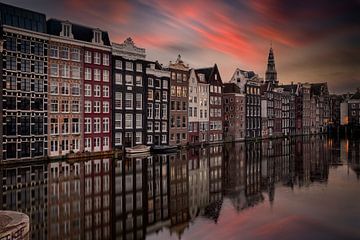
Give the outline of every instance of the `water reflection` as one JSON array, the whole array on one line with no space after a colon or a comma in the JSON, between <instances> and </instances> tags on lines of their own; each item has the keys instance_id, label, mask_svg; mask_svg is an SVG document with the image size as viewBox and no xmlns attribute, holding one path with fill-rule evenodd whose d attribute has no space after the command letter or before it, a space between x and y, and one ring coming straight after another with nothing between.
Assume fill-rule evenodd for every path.
<instances>
[{"instance_id":1,"label":"water reflection","mask_svg":"<svg viewBox=\"0 0 360 240\"><path fill-rule=\"evenodd\" d=\"M193 221L200 217L217 223L225 199L229 199L234 208L239 212L265 201L273 204L276 199L276 190L279 185L291 188L299 188L311 186L315 182L322 184L327 182L329 177L329 169L348 163L349 168L357 174L358 180L360 175L360 142L356 140L343 140L314 136L310 137L272 140L260 142L241 142L179 151L171 154L161 154L139 157L125 157L114 159L93 159L83 162L72 162L60 161L47 164L39 163L26 166L6 166L1 169L1 209L23 211L31 216L31 239L144 239L148 234L156 235L166 228L172 236L180 237Z\"/></svg>"}]
</instances>

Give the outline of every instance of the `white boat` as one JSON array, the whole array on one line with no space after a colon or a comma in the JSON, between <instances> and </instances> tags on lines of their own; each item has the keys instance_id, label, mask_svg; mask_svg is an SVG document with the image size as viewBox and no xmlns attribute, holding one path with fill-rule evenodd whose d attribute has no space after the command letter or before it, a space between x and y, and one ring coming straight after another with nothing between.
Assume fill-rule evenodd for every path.
<instances>
[{"instance_id":1,"label":"white boat","mask_svg":"<svg viewBox=\"0 0 360 240\"><path fill-rule=\"evenodd\" d=\"M137 145L131 148L125 148L126 153L131 154L136 154L150 152L150 146L142 145Z\"/></svg>"}]
</instances>

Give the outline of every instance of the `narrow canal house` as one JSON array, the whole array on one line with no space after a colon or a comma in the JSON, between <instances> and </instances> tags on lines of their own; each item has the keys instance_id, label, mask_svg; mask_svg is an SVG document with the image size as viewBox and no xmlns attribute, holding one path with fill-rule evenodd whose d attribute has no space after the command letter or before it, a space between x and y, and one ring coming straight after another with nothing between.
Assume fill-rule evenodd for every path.
<instances>
[{"instance_id":1,"label":"narrow canal house","mask_svg":"<svg viewBox=\"0 0 360 240\"><path fill-rule=\"evenodd\" d=\"M223 101L224 103L224 140L229 141L234 141L243 140L245 137L245 95L241 93L240 88L234 83L224 83Z\"/></svg>"},{"instance_id":2,"label":"narrow canal house","mask_svg":"<svg viewBox=\"0 0 360 240\"><path fill-rule=\"evenodd\" d=\"M205 74L199 72L195 69L190 69L189 86L189 104L188 113L189 117L188 132L188 138L189 144L196 144L203 143L208 141L209 117L209 85L206 81Z\"/></svg>"},{"instance_id":3,"label":"narrow canal house","mask_svg":"<svg viewBox=\"0 0 360 240\"><path fill-rule=\"evenodd\" d=\"M188 140L188 89L189 69L188 65L185 64L179 55L175 63L170 62L169 66L170 74L171 74L170 81L171 90L170 97L171 104L170 115L170 145L183 145L187 144Z\"/></svg>"},{"instance_id":4,"label":"narrow canal house","mask_svg":"<svg viewBox=\"0 0 360 240\"><path fill-rule=\"evenodd\" d=\"M147 116L146 120L147 126L143 128L146 130L146 145L169 145L169 122L170 110L169 112L170 100L169 98L170 94L170 72L157 62L152 63L148 63L146 70L147 99L146 104L147 114L143 116Z\"/></svg>"},{"instance_id":5,"label":"narrow canal house","mask_svg":"<svg viewBox=\"0 0 360 240\"><path fill-rule=\"evenodd\" d=\"M2 53L2 59L3 65L2 74L3 88L1 93L3 101L2 115L3 125L2 143L3 149L3 160L19 159L32 159L47 156L47 103L48 99L47 88L48 83L47 66L48 68L47 57L48 39L46 35L46 18L44 14L38 13L0 3L1 21L1 37L4 42L4 47Z\"/></svg>"},{"instance_id":6,"label":"narrow canal house","mask_svg":"<svg viewBox=\"0 0 360 240\"><path fill-rule=\"evenodd\" d=\"M106 151L111 149L111 111L111 104L112 100L111 89L111 47L108 33L102 30L78 25L73 25L74 33L77 33L80 39L86 43L84 46L84 66L82 70L84 77L82 93L84 97L84 119L83 123L84 129L84 151L94 152L101 151Z\"/></svg>"},{"instance_id":7,"label":"narrow canal house","mask_svg":"<svg viewBox=\"0 0 360 240\"><path fill-rule=\"evenodd\" d=\"M209 125L208 138L208 142L211 143L219 142L223 140L223 104L222 100L223 92L223 85L222 80L216 63L213 67L198 69L196 71L199 76L202 75L204 76L205 80L209 85Z\"/></svg>"},{"instance_id":8,"label":"narrow canal house","mask_svg":"<svg viewBox=\"0 0 360 240\"><path fill-rule=\"evenodd\" d=\"M82 74L83 64L83 48L84 44L79 36L79 28L73 27L71 22L51 19L47 21L47 31L49 35L49 49L48 53L49 59L49 66L48 71L49 79L48 100L49 104L48 111L48 155L53 156L57 156L64 155L70 152L78 152L83 150L83 132L81 128L83 120L82 116L83 112L82 89L84 79Z\"/></svg>"},{"instance_id":9,"label":"narrow canal house","mask_svg":"<svg viewBox=\"0 0 360 240\"><path fill-rule=\"evenodd\" d=\"M112 129L113 129L113 145L115 148L130 147L141 144L146 144L146 122L147 96L146 69L148 63L145 59L145 49L137 47L131 38L127 38L122 44L112 43L112 58L113 80L113 89L112 93L114 97L113 106L113 117L114 121Z\"/></svg>"}]
</instances>

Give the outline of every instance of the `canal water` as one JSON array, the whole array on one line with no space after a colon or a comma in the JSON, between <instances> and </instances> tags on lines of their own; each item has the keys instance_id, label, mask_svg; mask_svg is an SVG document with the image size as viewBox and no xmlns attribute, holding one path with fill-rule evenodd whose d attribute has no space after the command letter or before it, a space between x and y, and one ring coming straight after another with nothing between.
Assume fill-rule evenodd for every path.
<instances>
[{"instance_id":1,"label":"canal water","mask_svg":"<svg viewBox=\"0 0 360 240\"><path fill-rule=\"evenodd\" d=\"M80 162L59 161L50 163L40 162L28 164L2 166L0 170L1 186L0 209L20 211L29 215L31 223L31 239L212 239L360 239L360 141L351 139L335 139L322 136L313 136L252 142L243 142L190 149L164 154L154 154L146 156L127 156L116 158L91 159Z\"/></svg>"}]
</instances>

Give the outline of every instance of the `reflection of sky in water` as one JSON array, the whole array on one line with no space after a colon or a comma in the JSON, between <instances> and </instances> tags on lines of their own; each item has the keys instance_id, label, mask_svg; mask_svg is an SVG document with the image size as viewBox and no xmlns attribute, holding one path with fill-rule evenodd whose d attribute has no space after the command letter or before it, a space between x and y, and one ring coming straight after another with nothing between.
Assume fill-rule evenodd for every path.
<instances>
[{"instance_id":1,"label":"reflection of sky in water","mask_svg":"<svg viewBox=\"0 0 360 240\"><path fill-rule=\"evenodd\" d=\"M296 188L292 189L279 185L276 186L275 195L275 199L272 205L269 203L267 194L263 194L265 198L263 202L251 208L236 212L229 198L225 197L217 224L212 221L201 217L197 218L183 234L180 239L360 239L360 181L357 180L354 172L345 165L335 168L330 168L328 182L323 184L319 183L313 183L308 187ZM161 233L148 236L148 239L179 239L176 234L171 235L166 227Z\"/></svg>"}]
</instances>

